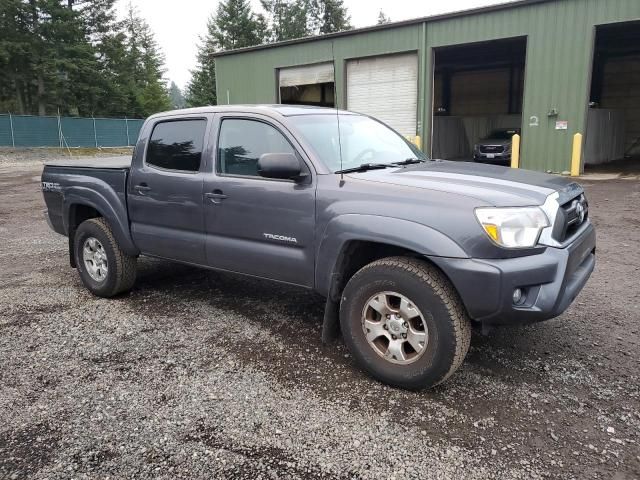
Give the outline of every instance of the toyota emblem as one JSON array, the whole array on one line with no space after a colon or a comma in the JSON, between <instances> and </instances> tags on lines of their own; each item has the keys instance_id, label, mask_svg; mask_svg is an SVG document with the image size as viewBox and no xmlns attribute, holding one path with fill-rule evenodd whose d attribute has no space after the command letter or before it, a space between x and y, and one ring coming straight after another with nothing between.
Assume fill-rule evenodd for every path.
<instances>
[{"instance_id":1,"label":"toyota emblem","mask_svg":"<svg viewBox=\"0 0 640 480\"><path fill-rule=\"evenodd\" d=\"M583 223L585 219L585 213L586 215L584 203L581 201L579 201L576 206L576 215L578 216L579 222L579 223Z\"/></svg>"}]
</instances>

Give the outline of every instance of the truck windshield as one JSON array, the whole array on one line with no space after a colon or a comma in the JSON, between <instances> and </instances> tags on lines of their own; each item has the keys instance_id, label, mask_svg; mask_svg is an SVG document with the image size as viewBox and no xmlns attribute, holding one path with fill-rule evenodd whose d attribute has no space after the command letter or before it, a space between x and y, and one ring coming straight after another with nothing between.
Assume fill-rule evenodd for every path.
<instances>
[{"instance_id":1,"label":"truck windshield","mask_svg":"<svg viewBox=\"0 0 640 480\"><path fill-rule=\"evenodd\" d=\"M387 164L413 159L426 160L425 155L415 146L396 132L379 122L365 116L350 114L339 114L339 132L337 115L323 114L321 115L303 115L296 118L295 123L296 127L314 150L318 158L333 172L344 169L353 168L366 163ZM342 163L340 156L342 150Z\"/></svg>"},{"instance_id":2,"label":"truck windshield","mask_svg":"<svg viewBox=\"0 0 640 480\"><path fill-rule=\"evenodd\" d=\"M519 133L517 130L512 129L510 130L495 130L490 133L485 139L490 140L507 140L512 138L514 134Z\"/></svg>"}]
</instances>

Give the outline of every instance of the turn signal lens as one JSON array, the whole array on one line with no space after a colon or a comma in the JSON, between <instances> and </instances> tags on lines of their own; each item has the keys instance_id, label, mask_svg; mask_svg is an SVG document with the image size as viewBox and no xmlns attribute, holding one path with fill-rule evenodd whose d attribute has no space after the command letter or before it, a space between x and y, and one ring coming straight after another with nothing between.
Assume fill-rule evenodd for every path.
<instances>
[{"instance_id":1,"label":"turn signal lens","mask_svg":"<svg viewBox=\"0 0 640 480\"><path fill-rule=\"evenodd\" d=\"M495 242L499 242L499 235L498 228L496 225L490 224L485 224L483 225L482 225L485 231Z\"/></svg>"}]
</instances>

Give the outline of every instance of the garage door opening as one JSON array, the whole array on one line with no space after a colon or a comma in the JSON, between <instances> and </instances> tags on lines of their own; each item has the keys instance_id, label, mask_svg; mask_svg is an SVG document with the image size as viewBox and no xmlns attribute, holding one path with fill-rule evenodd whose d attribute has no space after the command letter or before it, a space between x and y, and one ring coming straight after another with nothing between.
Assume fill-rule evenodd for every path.
<instances>
[{"instance_id":1,"label":"garage door opening","mask_svg":"<svg viewBox=\"0 0 640 480\"><path fill-rule=\"evenodd\" d=\"M279 95L280 103L294 105L309 105L327 107L334 107L335 103L335 94L334 71L332 62L319 64L292 67L279 69Z\"/></svg>"},{"instance_id":2,"label":"garage door opening","mask_svg":"<svg viewBox=\"0 0 640 480\"><path fill-rule=\"evenodd\" d=\"M640 171L640 22L628 22L597 27L594 53L592 79L584 149L585 170L627 170Z\"/></svg>"},{"instance_id":3,"label":"garage door opening","mask_svg":"<svg viewBox=\"0 0 640 480\"><path fill-rule=\"evenodd\" d=\"M514 134L521 132L526 54L526 36L509 39L438 48L434 52L434 80L431 154L433 158L491 163L509 165L511 157L511 139Z\"/></svg>"}]
</instances>

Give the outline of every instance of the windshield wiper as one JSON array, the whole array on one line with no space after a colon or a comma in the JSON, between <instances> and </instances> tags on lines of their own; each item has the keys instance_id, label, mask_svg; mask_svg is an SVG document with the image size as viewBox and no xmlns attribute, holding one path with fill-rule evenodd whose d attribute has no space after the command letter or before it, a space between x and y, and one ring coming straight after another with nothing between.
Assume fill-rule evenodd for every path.
<instances>
[{"instance_id":1,"label":"windshield wiper","mask_svg":"<svg viewBox=\"0 0 640 480\"><path fill-rule=\"evenodd\" d=\"M426 160L415 158L409 158L405 160L398 162L393 162L393 165L400 166L402 166L426 162Z\"/></svg>"},{"instance_id":2,"label":"windshield wiper","mask_svg":"<svg viewBox=\"0 0 640 480\"><path fill-rule=\"evenodd\" d=\"M396 165L394 164L370 163L366 163L358 166L339 170L334 173L338 174L347 173L363 172L371 170L388 168Z\"/></svg>"}]
</instances>

